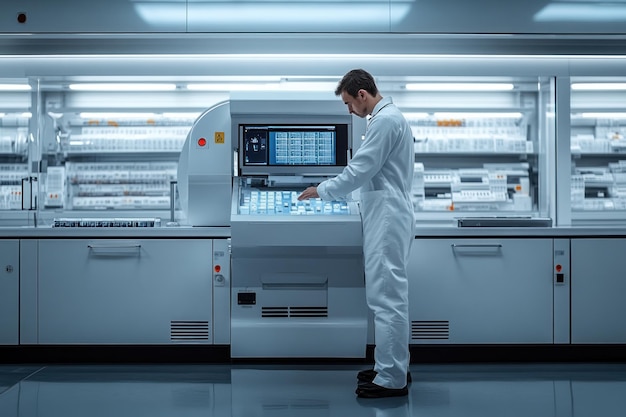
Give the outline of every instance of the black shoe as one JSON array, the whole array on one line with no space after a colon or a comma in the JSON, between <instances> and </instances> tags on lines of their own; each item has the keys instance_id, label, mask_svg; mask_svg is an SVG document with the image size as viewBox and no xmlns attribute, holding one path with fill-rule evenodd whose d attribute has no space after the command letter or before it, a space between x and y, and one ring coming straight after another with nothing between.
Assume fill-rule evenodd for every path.
<instances>
[{"instance_id":1,"label":"black shoe","mask_svg":"<svg viewBox=\"0 0 626 417\"><path fill-rule=\"evenodd\" d=\"M374 398L395 397L408 396L408 390L407 386L402 387L404 388L396 389L386 388L370 382L371 383L364 383L359 385L355 391L358 397L363 398Z\"/></svg>"},{"instance_id":2,"label":"black shoe","mask_svg":"<svg viewBox=\"0 0 626 417\"><path fill-rule=\"evenodd\" d=\"M377 372L373 369L367 369L369 370L364 370L359 372L357 375L357 379L359 383L372 383L375 378L377 374ZM412 378L410 372L407 372L407 384L410 384L412 382Z\"/></svg>"}]
</instances>

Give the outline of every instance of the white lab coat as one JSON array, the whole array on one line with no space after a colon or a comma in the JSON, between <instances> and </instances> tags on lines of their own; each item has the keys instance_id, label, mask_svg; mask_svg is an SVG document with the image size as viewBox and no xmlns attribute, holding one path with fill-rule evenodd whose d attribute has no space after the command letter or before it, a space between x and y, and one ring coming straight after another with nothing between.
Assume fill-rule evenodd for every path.
<instances>
[{"instance_id":1,"label":"white lab coat","mask_svg":"<svg viewBox=\"0 0 626 417\"><path fill-rule=\"evenodd\" d=\"M409 125L390 98L383 98L373 109L363 143L341 174L320 184L317 189L319 196L324 200L341 199L360 187L361 208L363 229L366 293L368 305L374 314L375 342L375 369L378 373L373 383L388 388L403 388L406 384L406 374L409 363L409 326L407 266L411 244L415 236L415 224L411 194L414 164L413 136Z\"/></svg>"}]
</instances>

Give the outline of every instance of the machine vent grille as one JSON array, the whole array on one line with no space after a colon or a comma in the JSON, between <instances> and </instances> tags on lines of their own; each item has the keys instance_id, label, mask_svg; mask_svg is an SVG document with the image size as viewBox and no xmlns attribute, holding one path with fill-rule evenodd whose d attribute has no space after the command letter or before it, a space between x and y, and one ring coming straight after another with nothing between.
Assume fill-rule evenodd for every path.
<instances>
[{"instance_id":1,"label":"machine vent grille","mask_svg":"<svg viewBox=\"0 0 626 417\"><path fill-rule=\"evenodd\" d=\"M262 317L289 317L289 308L287 307L262 307Z\"/></svg>"},{"instance_id":2,"label":"machine vent grille","mask_svg":"<svg viewBox=\"0 0 626 417\"><path fill-rule=\"evenodd\" d=\"M279 317L285 318L292 317L328 317L328 307L262 307L262 317L274 318Z\"/></svg>"},{"instance_id":3,"label":"machine vent grille","mask_svg":"<svg viewBox=\"0 0 626 417\"><path fill-rule=\"evenodd\" d=\"M447 340L449 337L449 321L411 321L411 340Z\"/></svg>"},{"instance_id":4,"label":"machine vent grille","mask_svg":"<svg viewBox=\"0 0 626 417\"><path fill-rule=\"evenodd\" d=\"M208 321L171 321L171 341L204 341L209 340L209 325Z\"/></svg>"},{"instance_id":5,"label":"machine vent grille","mask_svg":"<svg viewBox=\"0 0 626 417\"><path fill-rule=\"evenodd\" d=\"M327 307L290 307L290 317L328 317L328 311Z\"/></svg>"}]
</instances>

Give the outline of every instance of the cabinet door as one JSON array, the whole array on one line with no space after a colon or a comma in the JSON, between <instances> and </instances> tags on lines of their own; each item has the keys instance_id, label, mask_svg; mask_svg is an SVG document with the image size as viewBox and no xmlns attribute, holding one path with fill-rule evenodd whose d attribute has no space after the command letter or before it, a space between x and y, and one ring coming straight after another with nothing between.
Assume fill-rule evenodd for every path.
<instances>
[{"instance_id":1,"label":"cabinet door","mask_svg":"<svg viewBox=\"0 0 626 417\"><path fill-rule=\"evenodd\" d=\"M102 343L210 343L212 335L209 328L212 314L212 241L208 240L41 240L39 244L39 299L38 303L39 343Z\"/></svg>"},{"instance_id":2,"label":"cabinet door","mask_svg":"<svg viewBox=\"0 0 626 417\"><path fill-rule=\"evenodd\" d=\"M0 240L0 345L13 345L18 343L18 305L19 294L18 290L19 286L19 241L15 240Z\"/></svg>"},{"instance_id":3,"label":"cabinet door","mask_svg":"<svg viewBox=\"0 0 626 417\"><path fill-rule=\"evenodd\" d=\"M412 256L409 268L410 288L410 315L412 330L412 343L553 343L552 239L417 239L412 248Z\"/></svg>"},{"instance_id":4,"label":"cabinet door","mask_svg":"<svg viewBox=\"0 0 626 417\"><path fill-rule=\"evenodd\" d=\"M624 273L624 255L626 251L626 239L571 239L571 335L572 343L626 343L626 305L623 298L626 293L626 281Z\"/></svg>"}]
</instances>

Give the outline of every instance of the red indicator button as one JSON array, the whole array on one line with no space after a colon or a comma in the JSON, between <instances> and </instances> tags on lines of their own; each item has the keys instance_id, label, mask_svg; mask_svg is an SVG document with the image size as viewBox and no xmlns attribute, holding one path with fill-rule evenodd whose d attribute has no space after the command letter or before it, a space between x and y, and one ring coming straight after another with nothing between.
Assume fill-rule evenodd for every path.
<instances>
[{"instance_id":1,"label":"red indicator button","mask_svg":"<svg viewBox=\"0 0 626 417\"><path fill-rule=\"evenodd\" d=\"M200 147L202 147L206 146L207 142L205 138L199 138L197 142Z\"/></svg>"},{"instance_id":2,"label":"red indicator button","mask_svg":"<svg viewBox=\"0 0 626 417\"><path fill-rule=\"evenodd\" d=\"M214 269L216 273L219 273L221 270L221 266L219 265L215 265Z\"/></svg>"},{"instance_id":3,"label":"red indicator button","mask_svg":"<svg viewBox=\"0 0 626 417\"><path fill-rule=\"evenodd\" d=\"M555 266L557 272L561 272L562 268L563 267L559 264L557 264L556 267Z\"/></svg>"}]
</instances>

